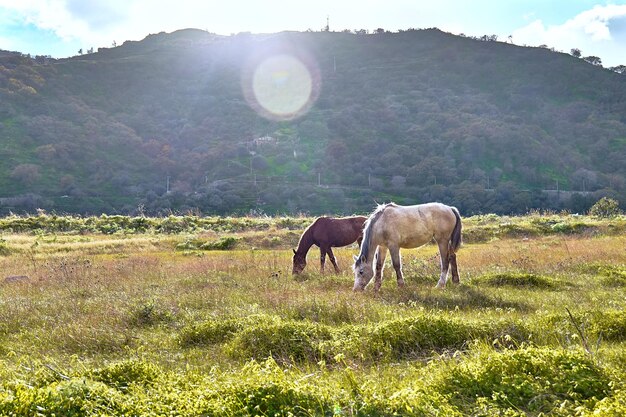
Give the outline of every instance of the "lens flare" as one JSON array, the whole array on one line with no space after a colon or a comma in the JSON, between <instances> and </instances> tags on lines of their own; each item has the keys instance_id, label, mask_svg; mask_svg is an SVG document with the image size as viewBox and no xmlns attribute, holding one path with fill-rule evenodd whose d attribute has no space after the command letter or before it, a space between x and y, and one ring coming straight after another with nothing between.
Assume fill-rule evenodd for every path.
<instances>
[{"instance_id":1,"label":"lens flare","mask_svg":"<svg viewBox=\"0 0 626 417\"><path fill-rule=\"evenodd\" d=\"M313 66L305 64L302 60L292 55L284 54L279 54L267 57L256 65L250 76L244 78L244 91L247 101L257 112L265 117L275 120L291 120L304 114L311 106L317 97L319 81Z\"/></svg>"}]
</instances>

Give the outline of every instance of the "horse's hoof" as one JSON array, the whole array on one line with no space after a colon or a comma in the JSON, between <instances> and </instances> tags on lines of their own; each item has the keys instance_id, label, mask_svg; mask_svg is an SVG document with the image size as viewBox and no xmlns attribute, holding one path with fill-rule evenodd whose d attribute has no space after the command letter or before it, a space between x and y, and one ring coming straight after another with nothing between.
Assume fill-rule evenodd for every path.
<instances>
[{"instance_id":1,"label":"horse's hoof","mask_svg":"<svg viewBox=\"0 0 626 417\"><path fill-rule=\"evenodd\" d=\"M398 281L397 283L398 287L402 288L403 287L405 286L405 281Z\"/></svg>"}]
</instances>

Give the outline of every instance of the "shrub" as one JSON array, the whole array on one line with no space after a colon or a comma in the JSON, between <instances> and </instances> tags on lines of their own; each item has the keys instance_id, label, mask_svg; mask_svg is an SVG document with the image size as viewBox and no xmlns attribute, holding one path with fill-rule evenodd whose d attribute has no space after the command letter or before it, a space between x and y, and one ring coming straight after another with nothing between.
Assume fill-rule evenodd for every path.
<instances>
[{"instance_id":1,"label":"shrub","mask_svg":"<svg viewBox=\"0 0 626 417\"><path fill-rule=\"evenodd\" d=\"M205 345L217 344L232 339L234 335L245 328L261 325L261 326L279 322L276 318L263 315L253 315L248 317L236 318L217 318L211 319L198 323L193 323L184 327L178 336L178 341L182 346Z\"/></svg>"},{"instance_id":2,"label":"shrub","mask_svg":"<svg viewBox=\"0 0 626 417\"><path fill-rule=\"evenodd\" d=\"M320 346L325 358L332 358L339 353L349 358L364 361L394 360L421 358L433 352L457 351L477 339L489 341L499 340L503 345L520 343L529 340L530 332L523 324L509 320L501 320L485 323L466 321L450 316L434 314L422 314L417 316L383 321L375 324L359 326L346 326L336 331L331 341L322 342Z\"/></svg>"},{"instance_id":3,"label":"shrub","mask_svg":"<svg viewBox=\"0 0 626 417\"><path fill-rule=\"evenodd\" d=\"M521 236L536 235L537 233L536 229L530 225L519 223L506 222L508 223L502 223L498 225L498 236L503 237L516 237Z\"/></svg>"},{"instance_id":4,"label":"shrub","mask_svg":"<svg viewBox=\"0 0 626 417\"><path fill-rule=\"evenodd\" d=\"M184 251L197 250L198 248L198 243L193 239L188 238L181 242L176 245L175 249L179 251Z\"/></svg>"},{"instance_id":5,"label":"shrub","mask_svg":"<svg viewBox=\"0 0 626 417\"><path fill-rule=\"evenodd\" d=\"M595 312L590 319L590 331L598 337L602 337L603 340L620 342L621 341L626 341L626 311L608 310L610 311Z\"/></svg>"},{"instance_id":6,"label":"shrub","mask_svg":"<svg viewBox=\"0 0 626 417\"><path fill-rule=\"evenodd\" d=\"M6 242L6 240L0 238L0 256L7 256L11 254L11 251Z\"/></svg>"},{"instance_id":7,"label":"shrub","mask_svg":"<svg viewBox=\"0 0 626 417\"><path fill-rule=\"evenodd\" d=\"M153 227L154 227L154 219L150 219L145 217L135 217L131 218L128 226L130 230L136 233L144 233Z\"/></svg>"},{"instance_id":8,"label":"shrub","mask_svg":"<svg viewBox=\"0 0 626 417\"><path fill-rule=\"evenodd\" d=\"M276 227L281 228L285 228L291 230L305 229L311 222L313 219L305 218L283 217L276 221Z\"/></svg>"},{"instance_id":9,"label":"shrub","mask_svg":"<svg viewBox=\"0 0 626 417\"><path fill-rule=\"evenodd\" d=\"M100 382L76 378L65 381L55 382L40 388L34 388L25 384L14 386L10 393L0 391L0 414L4 415L27 416L43 415L72 416L95 415L123 415L126 411L122 394Z\"/></svg>"},{"instance_id":10,"label":"shrub","mask_svg":"<svg viewBox=\"0 0 626 417\"><path fill-rule=\"evenodd\" d=\"M216 396L219 400L219 408L221 412L205 413L201 415L274 416L298 416L331 415L333 407L323 389L289 376L287 372L279 367L274 360L270 358L261 363L254 361L247 363L239 373L235 376L235 380L222 380Z\"/></svg>"},{"instance_id":11,"label":"shrub","mask_svg":"<svg viewBox=\"0 0 626 417\"><path fill-rule=\"evenodd\" d=\"M224 320L210 320L200 323L190 325L182 329L178 337L179 343L184 346L203 345L221 343L231 338L239 331L243 328L243 321L238 319L226 319Z\"/></svg>"},{"instance_id":12,"label":"shrub","mask_svg":"<svg viewBox=\"0 0 626 417\"><path fill-rule=\"evenodd\" d=\"M234 237L226 236L228 237L223 237L215 241L202 242L201 240L190 238L185 239L184 241L176 245L176 250L183 251L208 250L228 250L233 249L239 240Z\"/></svg>"},{"instance_id":13,"label":"shrub","mask_svg":"<svg viewBox=\"0 0 626 417\"><path fill-rule=\"evenodd\" d=\"M165 233L172 234L192 231L196 229L198 218L194 216L175 216L171 215L167 217L162 219L156 228L157 232L161 233Z\"/></svg>"},{"instance_id":14,"label":"shrub","mask_svg":"<svg viewBox=\"0 0 626 417\"><path fill-rule=\"evenodd\" d=\"M462 322L458 319L430 314L419 315L421 316L385 321L366 331L367 335L364 339L365 344L371 348L379 348L382 352L369 352L374 356L383 352L395 359L404 358L423 354L434 350L439 351L450 349L458 349L467 341L472 339L476 329L470 324Z\"/></svg>"},{"instance_id":15,"label":"shrub","mask_svg":"<svg viewBox=\"0 0 626 417\"><path fill-rule=\"evenodd\" d=\"M555 350L545 348L526 348L499 352L485 348L448 369L435 386L440 393L451 395L451 402L465 410L469 414L473 414L472 409L493 406L501 411L509 409L535 414L539 412L548 413L557 407L570 403L572 413L576 405L588 400L605 398L609 393L609 378L582 351Z\"/></svg>"},{"instance_id":16,"label":"shrub","mask_svg":"<svg viewBox=\"0 0 626 417\"><path fill-rule=\"evenodd\" d=\"M264 324L248 327L237 333L227 346L227 351L233 358L256 359L263 359L271 357L282 363L311 361L316 362L321 359L320 342L331 340L333 336L330 329L323 325L301 322L279 322L270 324Z\"/></svg>"},{"instance_id":17,"label":"shrub","mask_svg":"<svg viewBox=\"0 0 626 417\"><path fill-rule=\"evenodd\" d=\"M89 373L90 378L103 383L109 386L117 389L123 392L127 391L130 384L136 384L144 386L149 386L158 381L162 375L162 371L155 364L140 360L128 360L120 362L114 363L102 368L93 371Z\"/></svg>"},{"instance_id":18,"label":"shrub","mask_svg":"<svg viewBox=\"0 0 626 417\"><path fill-rule=\"evenodd\" d=\"M280 362L331 360L338 354L360 361L391 360L420 357L435 351L439 352L459 349L476 339L492 342L497 339L502 345L513 345L529 340L531 332L523 324L516 321L502 319L486 323L463 321L458 318L435 314L422 314L417 316L383 321L378 323L357 326L347 325L333 329L320 323L284 321L271 316L253 316L249 318L210 320L182 328L177 340L182 346L209 345L227 342L226 351L231 357L241 359L264 359L271 356Z\"/></svg>"},{"instance_id":19,"label":"shrub","mask_svg":"<svg viewBox=\"0 0 626 417\"><path fill-rule=\"evenodd\" d=\"M615 392L612 396L606 397L597 402L592 410L581 413L581 417L594 416L617 417L622 417L626 415L626 390L622 389Z\"/></svg>"},{"instance_id":20,"label":"shrub","mask_svg":"<svg viewBox=\"0 0 626 417\"><path fill-rule=\"evenodd\" d=\"M486 226L480 226L468 227L463 230L463 241L467 243L481 243L488 242L492 240L497 237L498 231L497 226L488 225Z\"/></svg>"},{"instance_id":21,"label":"shrub","mask_svg":"<svg viewBox=\"0 0 626 417\"><path fill-rule=\"evenodd\" d=\"M232 394L237 404L237 410L232 410L244 415L279 416L298 416L307 417L315 415L325 415L330 406L321 401L319 397L311 393L301 389L296 389L286 384L271 383L259 383L240 387Z\"/></svg>"},{"instance_id":22,"label":"shrub","mask_svg":"<svg viewBox=\"0 0 626 417\"><path fill-rule=\"evenodd\" d=\"M607 197L604 197L599 200L591 207L589 211L589 215L590 215L602 218L609 218L614 217L620 214L619 203L618 201Z\"/></svg>"},{"instance_id":23,"label":"shrub","mask_svg":"<svg viewBox=\"0 0 626 417\"><path fill-rule=\"evenodd\" d=\"M503 273L495 273L482 276L478 280L492 286L499 286L518 287L529 288L552 289L558 286L556 281L548 277L543 276L530 273L525 273L505 272Z\"/></svg>"},{"instance_id":24,"label":"shrub","mask_svg":"<svg viewBox=\"0 0 626 417\"><path fill-rule=\"evenodd\" d=\"M626 286L626 267L613 265L599 267L597 271L598 275L602 276L602 284L607 286L616 287L622 287Z\"/></svg>"},{"instance_id":25,"label":"shrub","mask_svg":"<svg viewBox=\"0 0 626 417\"><path fill-rule=\"evenodd\" d=\"M226 236L228 237L223 237L216 241L211 242L207 242L201 245L200 244L200 249L207 250L228 250L234 248L239 239L231 236Z\"/></svg>"},{"instance_id":26,"label":"shrub","mask_svg":"<svg viewBox=\"0 0 626 417\"><path fill-rule=\"evenodd\" d=\"M450 405L447 398L439 393L430 391L426 389L416 389L411 387L407 387L399 390L388 396L374 395L358 405L358 416L413 416L417 417L432 416L460 417L464 415L457 408Z\"/></svg>"},{"instance_id":27,"label":"shrub","mask_svg":"<svg viewBox=\"0 0 626 417\"><path fill-rule=\"evenodd\" d=\"M588 229L592 229L592 227L584 223L578 222L559 222L551 226L551 230L556 233L569 234L573 234L580 233Z\"/></svg>"}]
</instances>

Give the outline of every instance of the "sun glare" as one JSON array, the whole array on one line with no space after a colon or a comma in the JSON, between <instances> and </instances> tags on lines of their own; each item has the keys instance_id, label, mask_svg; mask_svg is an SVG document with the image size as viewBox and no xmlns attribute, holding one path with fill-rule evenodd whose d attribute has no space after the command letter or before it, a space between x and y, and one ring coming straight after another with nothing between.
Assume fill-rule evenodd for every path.
<instances>
[{"instance_id":1,"label":"sun glare","mask_svg":"<svg viewBox=\"0 0 626 417\"><path fill-rule=\"evenodd\" d=\"M309 109L317 97L319 88L319 78L314 66L291 54L277 54L265 58L257 63L249 76L244 78L244 93L249 104L262 116L275 120L289 120L299 117Z\"/></svg>"}]
</instances>

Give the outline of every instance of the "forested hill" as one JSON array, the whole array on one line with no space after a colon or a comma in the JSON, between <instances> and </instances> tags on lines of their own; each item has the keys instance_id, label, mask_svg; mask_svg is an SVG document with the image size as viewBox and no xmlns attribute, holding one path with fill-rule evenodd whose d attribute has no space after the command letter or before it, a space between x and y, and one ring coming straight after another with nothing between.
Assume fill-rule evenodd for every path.
<instances>
[{"instance_id":1,"label":"forested hill","mask_svg":"<svg viewBox=\"0 0 626 417\"><path fill-rule=\"evenodd\" d=\"M41 208L63 212L93 213L142 211L154 214L195 209L208 214L259 212L347 213L369 211L375 202L415 203L436 200L456 205L465 214L481 212L523 212L535 207L583 211L600 196L609 195L626 204L626 76L550 49L522 47L501 42L476 40L432 29L370 34L320 32L219 36L195 29L152 35L142 40L59 61L0 51L0 214ZM278 118L255 102L253 91L267 95L296 81L312 87L311 99L298 114ZM262 65L270 66L271 87L253 89ZM272 57L288 58L301 64L282 70ZM298 68L307 68L311 79L298 81Z\"/></svg>"}]
</instances>

